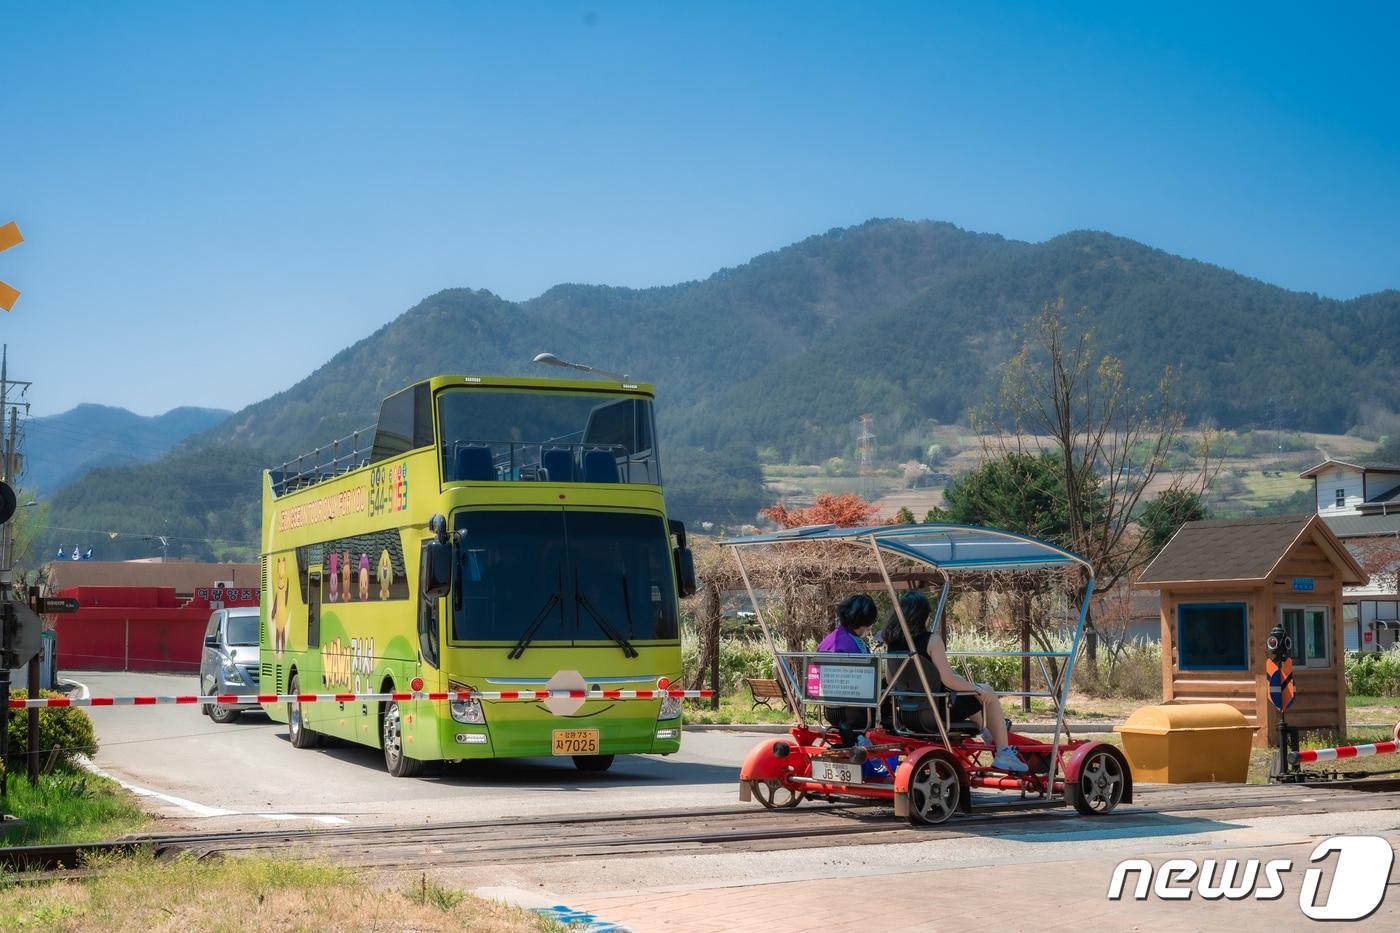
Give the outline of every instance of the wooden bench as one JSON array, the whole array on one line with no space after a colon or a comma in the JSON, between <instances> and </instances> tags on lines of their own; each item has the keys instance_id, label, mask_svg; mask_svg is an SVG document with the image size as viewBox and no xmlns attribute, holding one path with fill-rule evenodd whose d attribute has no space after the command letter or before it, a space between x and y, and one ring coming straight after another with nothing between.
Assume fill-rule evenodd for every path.
<instances>
[{"instance_id":1,"label":"wooden bench","mask_svg":"<svg viewBox=\"0 0 1400 933\"><path fill-rule=\"evenodd\" d=\"M753 700L752 708L756 708L760 704L771 710L777 711L771 706L773 700L779 701L785 709L790 708L787 698L779 683L776 679L751 678L743 678L750 690Z\"/></svg>"}]
</instances>

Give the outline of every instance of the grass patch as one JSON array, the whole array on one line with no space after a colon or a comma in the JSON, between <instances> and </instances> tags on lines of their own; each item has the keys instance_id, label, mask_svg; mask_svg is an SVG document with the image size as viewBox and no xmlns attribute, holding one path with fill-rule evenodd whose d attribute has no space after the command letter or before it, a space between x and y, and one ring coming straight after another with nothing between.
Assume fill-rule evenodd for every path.
<instances>
[{"instance_id":1,"label":"grass patch","mask_svg":"<svg viewBox=\"0 0 1400 933\"><path fill-rule=\"evenodd\" d=\"M793 715L782 707L776 700L772 701L775 708L771 711L762 706L754 708L748 690L723 695L718 710L712 710L707 699L693 705L687 702L683 714L683 721L687 724L777 724L790 725L795 721Z\"/></svg>"},{"instance_id":2,"label":"grass patch","mask_svg":"<svg viewBox=\"0 0 1400 933\"><path fill-rule=\"evenodd\" d=\"M22 774L11 775L9 783L7 810L24 821L23 825L0 831L0 841L7 845L27 845L95 841L115 838L142 829L150 819L131 796L118 785L104 777L77 769L59 769L41 776L37 786L32 786Z\"/></svg>"},{"instance_id":3,"label":"grass patch","mask_svg":"<svg viewBox=\"0 0 1400 933\"><path fill-rule=\"evenodd\" d=\"M364 875L326 863L257 857L156 860L148 854L95 860L99 875L80 880L15 885L3 891L5 910L0 912L0 930L144 931L241 931L251 929L307 930L368 929L434 931L472 930L487 933L557 930L557 924L524 910L485 900L425 878L405 891L378 887Z\"/></svg>"}]
</instances>

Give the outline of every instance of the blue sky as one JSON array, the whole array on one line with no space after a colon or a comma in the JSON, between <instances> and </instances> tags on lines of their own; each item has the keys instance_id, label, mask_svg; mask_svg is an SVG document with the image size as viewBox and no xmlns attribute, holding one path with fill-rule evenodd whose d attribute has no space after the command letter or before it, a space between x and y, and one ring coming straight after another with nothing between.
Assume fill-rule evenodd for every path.
<instances>
[{"instance_id":1,"label":"blue sky","mask_svg":"<svg viewBox=\"0 0 1400 933\"><path fill-rule=\"evenodd\" d=\"M1076 228L1103 229L1291 288L1343 298L1400 284L1400 72L1393 65L1400 15L1377 5L1322 16L1317 5L1182 5L918 4L22 3L0 0L0 221L18 220L28 242L0 256L0 277L25 292L0 327L38 415L97 400L152 414L183 404L236 408L283 389L434 290L472 286L522 300L564 281L643 286L697 278L812 234L878 216L937 219L1033 242Z\"/></svg>"}]
</instances>

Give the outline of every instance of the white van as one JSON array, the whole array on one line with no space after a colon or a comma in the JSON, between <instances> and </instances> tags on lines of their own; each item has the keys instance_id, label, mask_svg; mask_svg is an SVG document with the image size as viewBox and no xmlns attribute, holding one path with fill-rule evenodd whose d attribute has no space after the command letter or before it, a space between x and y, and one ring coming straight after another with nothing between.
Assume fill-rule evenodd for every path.
<instances>
[{"instance_id":1,"label":"white van","mask_svg":"<svg viewBox=\"0 0 1400 933\"><path fill-rule=\"evenodd\" d=\"M219 609L212 613L206 629L200 669L200 687L202 695L223 695L232 694L256 696L258 692L260 651L259 646L259 607ZM217 723L229 723L238 719L243 710L261 709L256 702L235 705L205 704L202 711Z\"/></svg>"}]
</instances>

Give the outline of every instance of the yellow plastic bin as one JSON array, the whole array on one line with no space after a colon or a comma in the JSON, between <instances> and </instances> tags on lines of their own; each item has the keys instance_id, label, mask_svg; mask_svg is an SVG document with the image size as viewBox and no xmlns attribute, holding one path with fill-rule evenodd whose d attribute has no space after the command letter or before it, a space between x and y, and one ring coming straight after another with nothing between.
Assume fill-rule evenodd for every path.
<instances>
[{"instance_id":1,"label":"yellow plastic bin","mask_svg":"<svg viewBox=\"0 0 1400 933\"><path fill-rule=\"evenodd\" d=\"M1114 728L1122 737L1123 748L1135 782L1176 784L1208 782L1244 783L1247 778L1254 729L1237 708L1225 703L1150 706L1136 710L1123 725Z\"/></svg>"}]
</instances>

